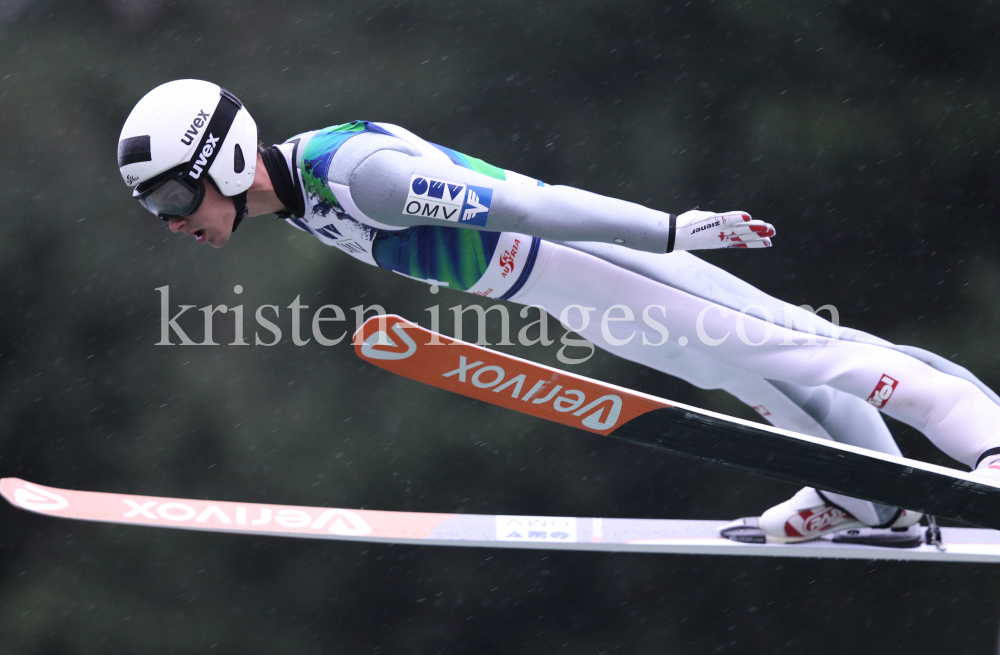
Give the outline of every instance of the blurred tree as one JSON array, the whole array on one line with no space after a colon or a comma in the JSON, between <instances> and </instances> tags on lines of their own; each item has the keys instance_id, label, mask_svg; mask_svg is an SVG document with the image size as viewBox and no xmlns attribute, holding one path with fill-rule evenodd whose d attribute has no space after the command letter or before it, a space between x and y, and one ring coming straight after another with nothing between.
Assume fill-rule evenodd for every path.
<instances>
[{"instance_id":1,"label":"blurred tree","mask_svg":"<svg viewBox=\"0 0 1000 655\"><path fill-rule=\"evenodd\" d=\"M210 79L234 91L254 113L266 143L356 117L398 123L427 138L526 174L675 211L691 208L744 209L777 225L776 247L764 253L709 253L711 260L792 303L835 304L845 323L906 343L931 347L998 387L996 223L1000 100L996 79L1000 14L996 3L887 2L523 2L179 3L8 0L0 5L0 271L0 473L55 485L152 494L407 510L713 518L750 514L789 493L788 487L709 466L643 452L415 386L365 366L345 347L294 346L286 339L275 347L159 347L159 286L170 285L172 304L262 304L375 304L420 321L426 307L470 302L355 262L280 224L252 220L223 251L210 252L173 237L131 201L114 164L119 129L133 104L154 85L183 76ZM4 508L0 536L0 645L3 653L384 652L774 652L919 649L982 650L995 639L994 569L980 567L443 550L177 534L56 522ZM753 414L724 395L700 390L600 354L579 372L746 418ZM910 430L898 430L906 452L948 463ZM554 349L532 348L530 357L554 364Z\"/></svg>"}]
</instances>

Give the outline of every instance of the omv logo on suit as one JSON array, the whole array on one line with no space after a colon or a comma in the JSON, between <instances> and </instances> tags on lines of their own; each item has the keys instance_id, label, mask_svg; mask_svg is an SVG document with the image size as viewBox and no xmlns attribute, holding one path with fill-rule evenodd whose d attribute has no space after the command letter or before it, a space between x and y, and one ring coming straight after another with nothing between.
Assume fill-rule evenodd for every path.
<instances>
[{"instance_id":1,"label":"omv logo on suit","mask_svg":"<svg viewBox=\"0 0 1000 655\"><path fill-rule=\"evenodd\" d=\"M412 175L406 201L404 206L403 215L424 217L477 226L486 226L494 189L434 179L418 175Z\"/></svg>"}]
</instances>

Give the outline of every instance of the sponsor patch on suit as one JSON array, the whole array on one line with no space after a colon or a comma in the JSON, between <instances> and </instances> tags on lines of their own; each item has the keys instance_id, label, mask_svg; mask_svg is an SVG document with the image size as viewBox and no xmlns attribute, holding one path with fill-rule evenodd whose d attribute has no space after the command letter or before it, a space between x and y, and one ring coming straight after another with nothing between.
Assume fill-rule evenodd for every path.
<instances>
[{"instance_id":1,"label":"sponsor patch on suit","mask_svg":"<svg viewBox=\"0 0 1000 655\"><path fill-rule=\"evenodd\" d=\"M415 216L483 227L487 222L492 200L493 189L436 179L418 175L412 175L402 214L408 216Z\"/></svg>"}]
</instances>

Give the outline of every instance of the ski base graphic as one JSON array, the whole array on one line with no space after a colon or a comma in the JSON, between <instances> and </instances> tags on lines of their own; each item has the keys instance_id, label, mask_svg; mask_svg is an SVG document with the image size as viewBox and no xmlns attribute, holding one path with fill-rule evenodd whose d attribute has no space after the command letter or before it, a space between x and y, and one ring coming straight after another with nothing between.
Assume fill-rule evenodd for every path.
<instances>
[{"instance_id":1,"label":"ski base graphic","mask_svg":"<svg viewBox=\"0 0 1000 655\"><path fill-rule=\"evenodd\" d=\"M589 432L688 457L714 462L758 475L952 519L980 527L1000 529L1000 481L939 466L813 437L684 405L570 373L440 335L393 315L369 318L355 334L356 353L368 362L402 376L479 400Z\"/></svg>"},{"instance_id":2,"label":"ski base graphic","mask_svg":"<svg viewBox=\"0 0 1000 655\"><path fill-rule=\"evenodd\" d=\"M239 534L435 546L471 546L476 547L687 554L956 562L1000 562L1000 532L969 528L941 528L942 546L922 545L915 548L888 548L820 540L798 544L754 544L734 542L719 536L719 529L729 522L715 521L487 515L401 512L225 502L69 490L46 487L15 478L0 479L0 493L15 507L53 517L128 525Z\"/></svg>"}]
</instances>

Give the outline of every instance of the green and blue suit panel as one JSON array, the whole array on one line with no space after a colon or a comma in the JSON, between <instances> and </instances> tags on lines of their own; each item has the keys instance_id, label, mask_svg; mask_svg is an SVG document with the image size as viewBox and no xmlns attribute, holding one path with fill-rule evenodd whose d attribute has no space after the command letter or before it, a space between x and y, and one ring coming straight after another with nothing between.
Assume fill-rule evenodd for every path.
<instances>
[{"instance_id":1,"label":"green and blue suit panel","mask_svg":"<svg viewBox=\"0 0 1000 655\"><path fill-rule=\"evenodd\" d=\"M417 226L397 231L376 230L372 254L378 266L420 279L445 283L451 289L468 290L484 275L495 253L500 233L481 231L445 226ZM326 176L330 163L337 151L347 140L364 132L392 135L372 122L356 121L320 130L310 139L304 150L302 162L302 174L307 200L313 213L326 215L331 211L342 217L346 214L327 183ZM432 143L456 164L500 180L505 180L504 170L477 159Z\"/></svg>"}]
</instances>

